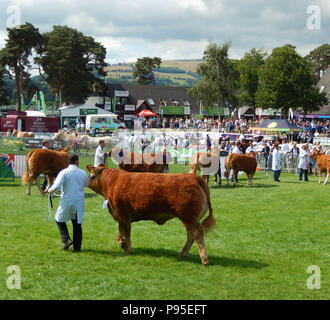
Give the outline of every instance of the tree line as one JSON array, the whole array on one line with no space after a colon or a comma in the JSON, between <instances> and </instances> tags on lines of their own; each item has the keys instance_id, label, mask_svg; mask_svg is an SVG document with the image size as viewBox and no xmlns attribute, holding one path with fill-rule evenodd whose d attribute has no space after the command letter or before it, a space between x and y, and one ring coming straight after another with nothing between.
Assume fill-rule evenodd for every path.
<instances>
[{"instance_id":1,"label":"tree line","mask_svg":"<svg viewBox=\"0 0 330 320\"><path fill-rule=\"evenodd\" d=\"M62 102L67 104L74 103L82 103L94 91L104 92L105 88L105 84L95 73L100 76L104 76L106 50L101 43L95 41L95 39L67 26L53 26L52 31L41 34L38 29L30 23L26 23L20 27L7 29L8 33L5 46L0 52L0 104L6 104L8 101L8 93L5 89L5 79L11 79L15 82L17 105L17 110L21 110L21 97L29 95L31 98L36 90L41 89L36 86L31 90L31 73L33 69L36 69L40 76L48 85L51 90L51 93L57 97L58 105Z\"/></svg>"},{"instance_id":2,"label":"tree line","mask_svg":"<svg viewBox=\"0 0 330 320\"><path fill-rule=\"evenodd\" d=\"M299 109L304 113L315 111L329 102L326 95L317 88L316 84L330 64L330 44L325 44L312 51L305 57L298 54L295 47L289 44L276 48L269 54L263 49L252 49L239 60L231 60L228 53L230 46L229 42L220 45L210 42L204 52L203 61L197 68L198 82L189 89L189 93L198 98L205 107L227 107L232 108L244 105L248 105L257 108L281 108L286 112ZM61 103L71 104L82 103L94 92L104 96L106 90L104 78L106 74L105 67L106 48L93 38L66 26L53 26L52 31L41 34L38 29L30 23L26 23L18 28L7 28L8 34L5 46L0 52L0 104L8 104L9 97L6 85L11 87L15 92L17 103L17 109L21 111L21 97L32 98L35 92L42 89L47 91L47 85L50 90L47 94L48 99L55 95L58 107ZM139 84L146 85L156 85L155 71L161 70L162 59L158 57L140 57L134 67L132 78ZM31 81L31 72L35 68L40 76Z\"/></svg>"},{"instance_id":3,"label":"tree line","mask_svg":"<svg viewBox=\"0 0 330 320\"><path fill-rule=\"evenodd\" d=\"M229 60L228 52L231 44L227 42L220 46L214 43L210 43L204 53L204 63L198 66L197 72L203 78L188 91L197 97L204 106L214 106L232 108L244 105L250 106L254 109L259 108L265 109L269 108L280 109L287 115L290 109L299 110L305 114L318 110L324 105L329 104L325 92L321 92L316 86L323 73L330 65L330 45L324 45L314 50L304 57L298 54L295 47L289 44L276 48L269 54L263 49L252 49L239 60Z\"/></svg>"}]
</instances>

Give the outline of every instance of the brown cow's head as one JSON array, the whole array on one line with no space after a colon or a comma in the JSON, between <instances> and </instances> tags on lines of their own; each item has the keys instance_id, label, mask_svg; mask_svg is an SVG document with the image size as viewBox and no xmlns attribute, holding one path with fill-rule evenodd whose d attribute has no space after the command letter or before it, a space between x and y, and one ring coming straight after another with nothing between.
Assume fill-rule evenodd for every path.
<instances>
[{"instance_id":1,"label":"brown cow's head","mask_svg":"<svg viewBox=\"0 0 330 320\"><path fill-rule=\"evenodd\" d=\"M102 195L102 187L100 181L100 176L104 169L107 169L107 167L103 165L101 165L97 167L90 165L85 166L90 173L90 179L89 188L93 190L95 192Z\"/></svg>"},{"instance_id":2,"label":"brown cow's head","mask_svg":"<svg viewBox=\"0 0 330 320\"><path fill-rule=\"evenodd\" d=\"M312 152L311 152L309 156L315 160L318 156L323 154L324 153L316 148L314 148Z\"/></svg>"}]
</instances>

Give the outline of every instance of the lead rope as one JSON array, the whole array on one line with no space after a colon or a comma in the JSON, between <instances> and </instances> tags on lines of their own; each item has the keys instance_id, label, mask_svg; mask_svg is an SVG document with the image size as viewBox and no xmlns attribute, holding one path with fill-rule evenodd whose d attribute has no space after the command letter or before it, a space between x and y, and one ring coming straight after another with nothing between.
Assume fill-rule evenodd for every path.
<instances>
[{"instance_id":1,"label":"lead rope","mask_svg":"<svg viewBox=\"0 0 330 320\"><path fill-rule=\"evenodd\" d=\"M61 197L61 195L56 194L56 192L52 193L49 193L48 196L48 220L50 220L52 215L52 213L51 209L55 208L53 206L53 197Z\"/></svg>"},{"instance_id":2,"label":"lead rope","mask_svg":"<svg viewBox=\"0 0 330 320\"><path fill-rule=\"evenodd\" d=\"M50 192L48 195L48 219L50 222L51 216L52 214L51 209L53 209L53 206L52 195Z\"/></svg>"}]
</instances>

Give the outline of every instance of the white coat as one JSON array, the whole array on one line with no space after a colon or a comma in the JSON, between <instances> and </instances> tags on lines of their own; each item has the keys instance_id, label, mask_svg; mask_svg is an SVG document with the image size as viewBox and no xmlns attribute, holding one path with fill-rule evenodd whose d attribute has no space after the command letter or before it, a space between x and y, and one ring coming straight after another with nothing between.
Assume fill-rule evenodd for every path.
<instances>
[{"instance_id":1,"label":"white coat","mask_svg":"<svg viewBox=\"0 0 330 320\"><path fill-rule=\"evenodd\" d=\"M235 146L234 147L231 153L236 154L242 154L241 149L240 151L239 147Z\"/></svg>"},{"instance_id":2,"label":"white coat","mask_svg":"<svg viewBox=\"0 0 330 320\"><path fill-rule=\"evenodd\" d=\"M67 168L60 171L53 185L49 190L51 193L57 189L61 189L62 193L61 196L61 200L56 212L55 217L56 222L66 222L72 219L75 219L77 213L77 220L78 224L82 224L83 222L85 204L84 195L84 187L87 187L89 184L89 177L85 171L72 164Z\"/></svg>"},{"instance_id":3,"label":"white coat","mask_svg":"<svg viewBox=\"0 0 330 320\"><path fill-rule=\"evenodd\" d=\"M279 150L278 150L274 148L273 152L272 161L272 169L273 171L280 170L282 169L281 164L281 158Z\"/></svg>"},{"instance_id":4,"label":"white coat","mask_svg":"<svg viewBox=\"0 0 330 320\"><path fill-rule=\"evenodd\" d=\"M94 167L96 167L100 165L101 164L105 164L105 152L104 152L102 147L99 145L96 150L94 161Z\"/></svg>"},{"instance_id":5,"label":"white coat","mask_svg":"<svg viewBox=\"0 0 330 320\"><path fill-rule=\"evenodd\" d=\"M308 157L307 156L309 153L305 150L301 149L300 152L299 157L298 168L301 169L307 170L308 161Z\"/></svg>"}]
</instances>

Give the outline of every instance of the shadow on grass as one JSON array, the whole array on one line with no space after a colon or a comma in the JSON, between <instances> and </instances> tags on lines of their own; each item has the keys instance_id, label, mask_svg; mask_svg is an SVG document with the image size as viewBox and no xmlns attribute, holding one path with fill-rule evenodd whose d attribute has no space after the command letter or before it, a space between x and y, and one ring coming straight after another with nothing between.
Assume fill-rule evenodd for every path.
<instances>
[{"instance_id":1,"label":"shadow on grass","mask_svg":"<svg viewBox=\"0 0 330 320\"><path fill-rule=\"evenodd\" d=\"M222 188L226 189L243 188L275 188L279 187L278 185L266 184L261 184L257 183L259 184L253 184L252 187L246 186L248 185L240 184L242 185L238 184L235 188L233 185L226 186L228 185L209 185L209 188L212 189L218 189Z\"/></svg>"},{"instance_id":2,"label":"shadow on grass","mask_svg":"<svg viewBox=\"0 0 330 320\"><path fill-rule=\"evenodd\" d=\"M91 198L96 197L99 195L95 193L85 193L85 198Z\"/></svg>"},{"instance_id":3,"label":"shadow on grass","mask_svg":"<svg viewBox=\"0 0 330 320\"><path fill-rule=\"evenodd\" d=\"M179 257L180 252L175 251L166 249L138 248L132 248L132 250L127 256L121 251L115 251L88 249L82 251L89 253L99 254L106 255L110 255L114 257L129 257L140 256L161 257L165 257L173 259L181 262L188 263L192 263L196 264L201 265L201 260L199 255L190 253L188 257L182 258ZM234 267L245 268L249 268L260 269L270 266L268 264L261 262L251 260L233 259L235 258L222 257L210 255L208 257L210 262L210 266Z\"/></svg>"}]
</instances>

